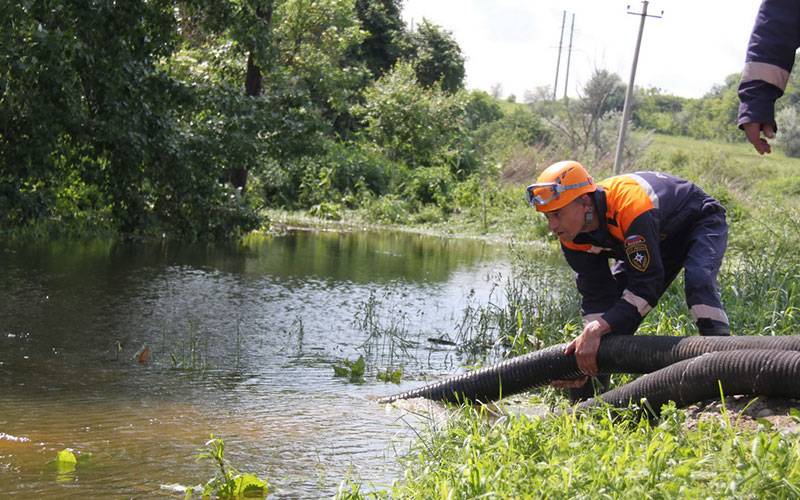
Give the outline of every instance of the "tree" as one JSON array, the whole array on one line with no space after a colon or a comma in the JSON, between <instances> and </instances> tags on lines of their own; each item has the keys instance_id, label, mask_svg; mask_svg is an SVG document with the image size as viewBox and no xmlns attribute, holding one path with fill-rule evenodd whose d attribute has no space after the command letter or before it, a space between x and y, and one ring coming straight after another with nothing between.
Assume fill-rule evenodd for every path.
<instances>
[{"instance_id":1,"label":"tree","mask_svg":"<svg viewBox=\"0 0 800 500\"><path fill-rule=\"evenodd\" d=\"M66 182L64 175L73 176L71 182L98 186L111 206L114 218L122 231L131 233L145 224L153 187L149 181L172 162L176 137L170 111L184 101L180 87L157 68L157 61L170 55L175 45L176 33L171 1L158 0L150 2L99 3L51 2L47 3L15 2L3 4L9 16L5 16L3 55L0 72L7 77L0 112L7 119L3 119L4 154L0 176L6 190L16 193L10 203L18 207L32 207L27 215L22 214L13 222L22 223L26 217L40 217L50 204L40 193L54 193L56 183ZM34 199L24 200L32 192Z\"/></svg>"},{"instance_id":2,"label":"tree","mask_svg":"<svg viewBox=\"0 0 800 500\"><path fill-rule=\"evenodd\" d=\"M458 169L460 150L458 146L465 133L464 95L460 94L449 95L437 88L424 88L416 79L416 75L411 64L401 62L365 91L365 104L358 109L358 114L365 123L363 135L392 160L404 163L413 168L446 164Z\"/></svg>"},{"instance_id":3,"label":"tree","mask_svg":"<svg viewBox=\"0 0 800 500\"><path fill-rule=\"evenodd\" d=\"M737 141L744 140L743 134L737 129L736 124L739 103L737 91L741 75L737 73L728 76L723 84L714 86L706 95L699 99L688 100L678 118L683 133L692 137L704 139L720 139L728 141Z\"/></svg>"},{"instance_id":4,"label":"tree","mask_svg":"<svg viewBox=\"0 0 800 500\"><path fill-rule=\"evenodd\" d=\"M319 145L320 136L329 133L337 116L346 112L355 99L363 80L363 69L348 55L365 37L356 18L354 0L233 0L211 3L193 0L186 3L186 24L199 27L205 33L199 45L191 45L194 57L209 62L217 78L230 85L242 82L247 95L265 102L252 102L253 109L264 109L265 116L247 122L254 126L249 131L250 141L266 141L266 152L276 158L301 155ZM237 187L244 188L249 170L258 167L258 157L240 157L238 163L228 166ZM241 72L241 60L246 60L245 72Z\"/></svg>"},{"instance_id":5,"label":"tree","mask_svg":"<svg viewBox=\"0 0 800 500\"><path fill-rule=\"evenodd\" d=\"M462 88L465 73L463 56L460 48L451 33L424 19L415 32L411 34L409 40L410 45L407 58L412 61L418 80L423 86L430 87L438 83L445 92L453 93Z\"/></svg>"},{"instance_id":6,"label":"tree","mask_svg":"<svg viewBox=\"0 0 800 500\"><path fill-rule=\"evenodd\" d=\"M402 54L403 46L403 37L405 37L405 25L401 16L402 5L400 0L355 0L355 11L361 24L362 29L366 31L366 35L359 45L354 47L353 54L354 58L365 63L373 76L377 78L393 67Z\"/></svg>"},{"instance_id":7,"label":"tree","mask_svg":"<svg viewBox=\"0 0 800 500\"><path fill-rule=\"evenodd\" d=\"M490 88L490 95L495 99L501 99L503 95L503 87L502 83L499 82L493 83Z\"/></svg>"},{"instance_id":8,"label":"tree","mask_svg":"<svg viewBox=\"0 0 800 500\"><path fill-rule=\"evenodd\" d=\"M527 104L534 104L551 100L553 93L551 85L543 85L541 86L537 86L534 90L525 90L523 97L523 102Z\"/></svg>"},{"instance_id":9,"label":"tree","mask_svg":"<svg viewBox=\"0 0 800 500\"><path fill-rule=\"evenodd\" d=\"M592 76L580 92L578 100L572 100L556 103L546 103L540 102L536 104L538 110L543 113L545 118L561 137L560 143L564 145L570 154L580 157L584 157L591 152L596 161L610 153L610 147L607 140L608 123L616 119L614 115L619 113L624 102L625 87L619 76L604 70L595 70Z\"/></svg>"},{"instance_id":10,"label":"tree","mask_svg":"<svg viewBox=\"0 0 800 500\"><path fill-rule=\"evenodd\" d=\"M597 120L610 111L621 111L624 105L626 86L618 75L610 72L604 69L595 69L590 79L584 86L579 96L583 112L589 114L593 120Z\"/></svg>"},{"instance_id":11,"label":"tree","mask_svg":"<svg viewBox=\"0 0 800 500\"><path fill-rule=\"evenodd\" d=\"M679 118L688 99L663 93L660 89L654 87L646 89L637 88L635 94L635 101L636 105L633 110L632 123L639 128L653 130L657 132L669 134L677 134L681 133Z\"/></svg>"}]
</instances>

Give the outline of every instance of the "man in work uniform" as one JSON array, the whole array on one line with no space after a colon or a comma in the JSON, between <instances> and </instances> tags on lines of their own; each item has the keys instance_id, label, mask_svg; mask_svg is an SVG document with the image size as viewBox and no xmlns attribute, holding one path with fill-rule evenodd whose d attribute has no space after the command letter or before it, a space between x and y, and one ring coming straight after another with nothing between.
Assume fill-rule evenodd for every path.
<instances>
[{"instance_id":1,"label":"man in work uniform","mask_svg":"<svg viewBox=\"0 0 800 500\"><path fill-rule=\"evenodd\" d=\"M749 40L746 58L738 91L740 103L737 123L759 154L770 153L772 149L766 139L761 137L773 138L777 129L775 118L775 101L784 94L795 59L795 53L800 43L800 3L796 0L764 0L761 5Z\"/></svg>"},{"instance_id":2,"label":"man in work uniform","mask_svg":"<svg viewBox=\"0 0 800 500\"><path fill-rule=\"evenodd\" d=\"M574 161L564 161L552 165L542 172L535 183L527 188L529 203L547 217L549 229L559 238L564 256L576 274L577 287L582 297L583 331L567 346L566 355L574 352L580 371L589 376L599 375L596 359L601 337L607 334L632 335L682 268L685 272L685 294L687 303L701 335L730 335L729 322L720 300L717 278L727 243L727 226L724 207L691 182L664 173L646 172L620 175L595 183L582 165ZM592 386L585 377L576 381L560 381L553 385L571 388L573 400L591 396ZM609 259L614 259L614 265L609 267Z\"/></svg>"}]
</instances>

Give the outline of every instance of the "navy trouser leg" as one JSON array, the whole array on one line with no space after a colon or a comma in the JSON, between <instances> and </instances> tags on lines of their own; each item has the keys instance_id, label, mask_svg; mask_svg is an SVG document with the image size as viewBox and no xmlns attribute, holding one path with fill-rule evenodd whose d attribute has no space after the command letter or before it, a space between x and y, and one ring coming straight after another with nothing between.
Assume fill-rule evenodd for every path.
<instances>
[{"instance_id":1,"label":"navy trouser leg","mask_svg":"<svg viewBox=\"0 0 800 500\"><path fill-rule=\"evenodd\" d=\"M703 218L695 225L688 238L688 247L684 265L685 273L685 292L687 304L701 335L730 335L729 321L721 302L719 286L717 279L727 245L728 228L723 208L717 205L705 205Z\"/></svg>"}]
</instances>

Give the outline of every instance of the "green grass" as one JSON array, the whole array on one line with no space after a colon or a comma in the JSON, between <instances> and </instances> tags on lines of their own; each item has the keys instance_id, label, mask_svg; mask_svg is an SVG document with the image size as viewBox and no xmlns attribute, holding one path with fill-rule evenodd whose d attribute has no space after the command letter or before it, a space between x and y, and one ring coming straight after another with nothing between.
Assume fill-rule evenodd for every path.
<instances>
[{"instance_id":1,"label":"green grass","mask_svg":"<svg viewBox=\"0 0 800 500\"><path fill-rule=\"evenodd\" d=\"M727 414L720 420L702 419L690 426L682 412L669 407L658 422L652 423L629 412L620 414L604 408L588 414L575 414L562 406L560 414L546 417L509 416L493 421L481 409L465 408L451 418L445 430L423 436L419 446L407 458L406 476L391 491L391 498L688 498L724 497L747 498L787 498L800 496L800 446L797 439L765 426L751 430L738 426Z\"/></svg>"}]
</instances>

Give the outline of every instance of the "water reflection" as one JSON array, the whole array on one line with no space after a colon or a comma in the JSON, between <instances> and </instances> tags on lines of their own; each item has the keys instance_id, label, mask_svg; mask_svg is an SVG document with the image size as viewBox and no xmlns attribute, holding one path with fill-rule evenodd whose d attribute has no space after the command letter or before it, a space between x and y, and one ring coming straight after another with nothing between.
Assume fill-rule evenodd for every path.
<instances>
[{"instance_id":1,"label":"water reflection","mask_svg":"<svg viewBox=\"0 0 800 500\"><path fill-rule=\"evenodd\" d=\"M0 279L6 291L0 310L0 434L26 437L29 441L0 441L0 496L15 494L53 498L164 495L160 484L196 484L210 478L214 465L195 462L197 450L212 432L224 439L231 463L269 478L277 497L328 497L347 474L378 484L387 483L398 474L392 443L399 438L401 448L413 432L394 414L375 404L374 397L402 390L421 378L453 369L453 351L427 344L426 337L451 333L466 303L487 301L494 277L506 272L501 250L478 241L457 241L403 234L299 232L279 237L253 238L238 246L121 245L105 242L10 246L0 249ZM333 377L332 363L357 356L366 334L355 321L372 302L379 322L397 325L420 348L404 361L407 380L399 386L374 381L374 371L361 386ZM64 447L93 456L63 478L45 465ZM135 354L145 345L151 350L149 362L138 364Z\"/></svg>"}]
</instances>

